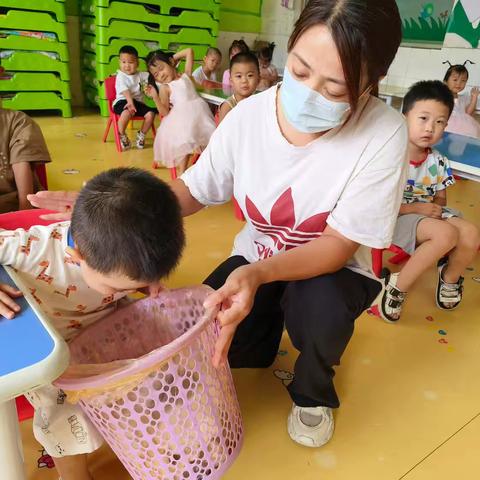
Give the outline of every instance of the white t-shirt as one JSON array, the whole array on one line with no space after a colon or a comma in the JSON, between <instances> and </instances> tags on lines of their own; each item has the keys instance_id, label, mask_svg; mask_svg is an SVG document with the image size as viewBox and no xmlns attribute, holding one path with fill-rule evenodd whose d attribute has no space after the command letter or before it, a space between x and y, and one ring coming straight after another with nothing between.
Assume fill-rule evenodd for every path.
<instances>
[{"instance_id":1,"label":"white t-shirt","mask_svg":"<svg viewBox=\"0 0 480 480\"><path fill-rule=\"evenodd\" d=\"M204 71L202 66L201 66L199 67L193 71L192 76L197 83L200 84L204 81L206 80L210 81L217 82L217 77L216 72L212 72L208 78Z\"/></svg>"},{"instance_id":2,"label":"white t-shirt","mask_svg":"<svg viewBox=\"0 0 480 480\"><path fill-rule=\"evenodd\" d=\"M141 83L147 83L149 74L146 72L137 72L131 75L126 74L118 70L116 74L116 80L115 84L116 92L116 98L113 105L121 100L126 100L126 99L122 92L129 90L131 95L133 99L143 103L144 101L144 94L141 88Z\"/></svg>"},{"instance_id":3,"label":"white t-shirt","mask_svg":"<svg viewBox=\"0 0 480 480\"><path fill-rule=\"evenodd\" d=\"M378 99L371 97L360 113L343 127L332 130L309 144L301 147L291 145L281 133L276 116L276 86L239 103L222 122L212 136L209 144L196 164L182 175L182 179L195 199L206 206L225 203L234 195L245 216L247 223L234 242L233 254L243 256L251 263L306 243L320 236L327 224L346 237L367 247L384 248L390 246L405 183L406 167L407 131L403 117ZM372 277L370 250L361 246L347 266L354 270Z\"/></svg>"}]
</instances>

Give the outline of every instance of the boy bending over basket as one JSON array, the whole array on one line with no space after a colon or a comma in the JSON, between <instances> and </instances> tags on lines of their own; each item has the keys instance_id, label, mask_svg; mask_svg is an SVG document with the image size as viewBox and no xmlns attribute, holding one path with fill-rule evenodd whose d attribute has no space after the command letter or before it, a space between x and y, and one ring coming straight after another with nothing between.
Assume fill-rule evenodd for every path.
<instances>
[{"instance_id":1,"label":"boy bending over basket","mask_svg":"<svg viewBox=\"0 0 480 480\"><path fill-rule=\"evenodd\" d=\"M38 303L67 342L72 340L80 331L113 311L119 299L136 290L146 288L154 297L160 289L160 280L171 272L179 261L185 240L179 203L167 184L146 171L132 168L117 168L102 173L90 180L81 191L74 208L71 222L56 223L48 226L33 226L28 231L21 229L13 231L0 230L0 263L14 267ZM62 480L93 480L87 468L86 454L98 449L103 439L78 406L67 403L64 392L49 385L25 394L35 409L33 427L35 437L53 458ZM13 299L22 295L21 291L0 283L0 314L11 320L20 309Z\"/></svg>"}]
</instances>

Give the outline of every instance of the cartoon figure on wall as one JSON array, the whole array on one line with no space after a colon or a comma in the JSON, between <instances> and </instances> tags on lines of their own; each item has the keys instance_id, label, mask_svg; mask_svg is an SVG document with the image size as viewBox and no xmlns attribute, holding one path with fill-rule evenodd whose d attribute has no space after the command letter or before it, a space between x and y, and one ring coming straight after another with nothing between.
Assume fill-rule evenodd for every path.
<instances>
[{"instance_id":1,"label":"cartoon figure on wall","mask_svg":"<svg viewBox=\"0 0 480 480\"><path fill-rule=\"evenodd\" d=\"M403 44L408 44L438 46L442 46L446 34L449 17L453 4L453 0L433 0L429 1L421 0L396 0L402 20L403 40Z\"/></svg>"},{"instance_id":2,"label":"cartoon figure on wall","mask_svg":"<svg viewBox=\"0 0 480 480\"><path fill-rule=\"evenodd\" d=\"M480 0L457 0L454 6L447 30L444 46L452 48L480 48Z\"/></svg>"}]
</instances>

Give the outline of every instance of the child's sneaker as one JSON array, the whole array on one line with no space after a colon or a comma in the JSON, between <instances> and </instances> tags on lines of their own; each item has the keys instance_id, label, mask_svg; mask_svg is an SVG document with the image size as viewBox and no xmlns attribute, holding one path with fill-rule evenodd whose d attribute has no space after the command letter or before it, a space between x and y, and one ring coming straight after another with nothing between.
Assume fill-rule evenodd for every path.
<instances>
[{"instance_id":1,"label":"child's sneaker","mask_svg":"<svg viewBox=\"0 0 480 480\"><path fill-rule=\"evenodd\" d=\"M334 429L334 423L332 409L324 406L314 407L300 407L294 404L288 417L287 426L288 432L292 440L304 446L311 447L319 447L327 443L332 437Z\"/></svg>"},{"instance_id":2,"label":"child's sneaker","mask_svg":"<svg viewBox=\"0 0 480 480\"><path fill-rule=\"evenodd\" d=\"M378 307L373 310L371 306L373 313L382 317L386 321L390 323L395 323L400 319L402 307L407 293L399 290L396 286L399 274L397 273L391 273L387 270L381 274L385 277L382 280L382 289L372 305Z\"/></svg>"},{"instance_id":3,"label":"child's sneaker","mask_svg":"<svg viewBox=\"0 0 480 480\"><path fill-rule=\"evenodd\" d=\"M136 145L137 149L143 149L145 145L145 135L142 131L138 131L137 134L136 141Z\"/></svg>"},{"instance_id":4,"label":"child's sneaker","mask_svg":"<svg viewBox=\"0 0 480 480\"><path fill-rule=\"evenodd\" d=\"M464 278L460 277L457 283L448 283L444 281L442 275L447 263L442 263L438 268L438 277L436 293L436 302L438 307L445 310L452 310L459 306L462 299Z\"/></svg>"},{"instance_id":5,"label":"child's sneaker","mask_svg":"<svg viewBox=\"0 0 480 480\"><path fill-rule=\"evenodd\" d=\"M124 151L130 149L131 145L130 141L127 135L123 134L124 135L120 135L120 140L122 151Z\"/></svg>"}]
</instances>

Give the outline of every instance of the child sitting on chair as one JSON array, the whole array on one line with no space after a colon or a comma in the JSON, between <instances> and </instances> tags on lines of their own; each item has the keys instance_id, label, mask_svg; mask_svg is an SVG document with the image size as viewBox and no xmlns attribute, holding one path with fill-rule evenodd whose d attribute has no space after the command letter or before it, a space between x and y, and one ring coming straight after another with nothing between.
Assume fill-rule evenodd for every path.
<instances>
[{"instance_id":1,"label":"child sitting on chair","mask_svg":"<svg viewBox=\"0 0 480 480\"><path fill-rule=\"evenodd\" d=\"M406 294L418 277L430 267L446 256L446 261L439 263L436 296L437 307L447 310L455 309L462 299L463 287L463 274L466 268L474 258L480 245L480 235L477 227L462 218L460 212L447 207L446 188L455 183L450 167L448 159L432 148L441 138L454 107L454 98L446 85L439 81L422 81L413 85L405 97L403 105L403 112L406 117L409 131L409 145L408 150L409 170L399 217L396 226L392 242L411 255L400 273L388 274L385 280L385 288L376 301L381 316L391 323L399 320Z\"/></svg>"},{"instance_id":2,"label":"child sitting on chair","mask_svg":"<svg viewBox=\"0 0 480 480\"><path fill-rule=\"evenodd\" d=\"M203 59L202 65L193 71L192 76L196 83L200 85L205 81L217 82L217 76L216 71L222 60L222 55L219 49L214 47L209 47L206 54Z\"/></svg>"},{"instance_id":3,"label":"child sitting on chair","mask_svg":"<svg viewBox=\"0 0 480 480\"><path fill-rule=\"evenodd\" d=\"M120 68L117 72L115 85L116 93L116 97L113 103L113 109L116 114L121 116L118 121L118 126L122 150L126 150L130 148L131 144L129 139L125 132L128 123L132 117L137 116L145 117L140 130L137 132L136 143L136 148L143 149L145 144L145 135L152 126L155 116L156 110L144 104L144 89L148 80L148 72L138 72L139 60L137 51L134 47L126 45L122 47L119 52L119 66Z\"/></svg>"},{"instance_id":4,"label":"child sitting on chair","mask_svg":"<svg viewBox=\"0 0 480 480\"><path fill-rule=\"evenodd\" d=\"M220 123L225 117L239 102L252 95L256 90L260 80L260 75L259 62L256 56L250 52L239 53L232 58L230 62L230 80L233 92L233 95L228 98L220 107L218 113L218 123Z\"/></svg>"},{"instance_id":5,"label":"child sitting on chair","mask_svg":"<svg viewBox=\"0 0 480 480\"><path fill-rule=\"evenodd\" d=\"M273 55L273 51L276 45L272 42L268 46L263 48L258 52L258 56L260 68L260 77L259 90L265 90L276 84L278 80L278 75L276 67L271 63Z\"/></svg>"},{"instance_id":6,"label":"child sitting on chair","mask_svg":"<svg viewBox=\"0 0 480 480\"><path fill-rule=\"evenodd\" d=\"M184 244L184 233L179 204L172 190L161 180L146 171L130 168L117 168L101 173L86 183L75 203L71 222L56 223L49 226L34 226L28 230L0 231L0 263L15 268L41 308L51 320L52 324L67 341L71 340L84 328L111 313L116 307L117 301L128 293L141 288L148 288L151 295L156 295L160 289L160 280L170 273L179 261ZM35 437L53 458L62 480L91 480L85 456L100 447L102 438L79 407L68 403L63 392L51 384L25 394L36 410L33 425ZM22 293L7 285L0 285L0 314L11 320L20 309L11 297L20 297ZM83 432L81 443L73 434L69 419L76 416L76 432L81 428Z\"/></svg>"},{"instance_id":7,"label":"child sitting on chair","mask_svg":"<svg viewBox=\"0 0 480 480\"><path fill-rule=\"evenodd\" d=\"M51 162L50 156L42 133L38 125L28 116L22 112L0 108L0 166L1 170L0 183L0 213L32 208L27 199L27 195L40 190L41 186L34 170L35 164Z\"/></svg>"}]
</instances>

